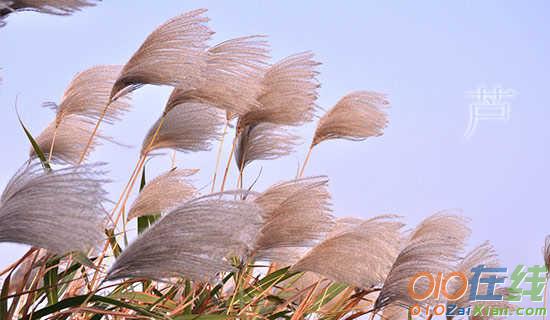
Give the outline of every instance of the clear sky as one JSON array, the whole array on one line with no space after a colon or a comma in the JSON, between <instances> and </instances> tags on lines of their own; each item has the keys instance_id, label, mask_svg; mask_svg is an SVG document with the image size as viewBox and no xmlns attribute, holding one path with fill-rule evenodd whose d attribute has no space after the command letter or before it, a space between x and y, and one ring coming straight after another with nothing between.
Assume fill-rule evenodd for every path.
<instances>
[{"instance_id":1,"label":"clear sky","mask_svg":"<svg viewBox=\"0 0 550 320\"><path fill-rule=\"evenodd\" d=\"M488 239L494 243L506 266L542 263L541 252L544 236L550 232L548 196L548 184L550 180L548 141L550 137L548 99L550 61L548 3L543 1L516 2L490 1L430 2L309 1L106 1L68 18L20 12L9 17L5 28L0 29L0 72L3 82L0 86L0 185L4 185L28 155L29 145L18 123L14 109L14 98L19 94L19 107L24 121L36 136L55 115L40 106L43 101L58 101L64 89L75 73L96 64L123 64L152 29L170 17L195 8L208 8L215 43L233 37L254 34L269 35L274 59L305 50L313 50L321 63L320 107L328 108L350 90L367 89L387 93L391 102L390 123L383 136L362 142L333 141L321 144L314 152L306 174L328 174L336 216L354 215L365 217L386 213L400 214L411 226L427 215L446 209L458 209L471 218L472 246ZM135 93L133 111L121 122L106 129L108 134L125 144L139 146L147 130L160 114L169 92L168 88L145 87ZM481 121L469 139L464 137L470 116L472 99L466 93L480 87L492 88L496 86L515 91L515 96L500 101L509 104L509 120ZM299 162L303 160L314 127L308 126L301 130L305 143L296 154L275 162L258 162L247 169L247 181L251 181L263 167L258 189L294 176ZM114 182L108 187L115 198L131 172L139 153L138 149L105 144L94 155L94 159L108 161ZM214 153L179 154L177 160L180 167L200 167L202 171L195 180L199 187L207 184L215 162ZM0 245L0 267L11 261L23 250L21 246ZM151 160L149 176L169 168L169 155Z\"/></svg>"}]
</instances>

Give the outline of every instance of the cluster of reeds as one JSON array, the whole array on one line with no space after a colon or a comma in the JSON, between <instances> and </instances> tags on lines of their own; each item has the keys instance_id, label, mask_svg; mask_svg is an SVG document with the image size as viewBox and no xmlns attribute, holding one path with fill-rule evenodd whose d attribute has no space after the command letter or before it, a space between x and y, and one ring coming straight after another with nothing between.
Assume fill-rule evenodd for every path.
<instances>
[{"instance_id":1,"label":"cluster of reeds","mask_svg":"<svg viewBox=\"0 0 550 320\"><path fill-rule=\"evenodd\" d=\"M413 229L406 229L399 216L385 215L368 218L334 218L326 176L303 176L313 148L330 139L362 140L381 135L387 123L387 98L378 92L360 91L347 94L319 119L304 164L297 175L261 191L244 184L243 173L249 163L260 160L272 160L290 154L300 142L292 129L314 120L317 114L317 62L311 52L294 54L273 64L265 36L249 36L228 40L213 46L207 45L212 33L206 23L205 10L196 10L173 18L154 30L125 65L95 66L76 75L58 103L48 103L57 114L48 127L35 137L23 126L32 146L28 162L11 179L0 198L0 241L27 244L32 249L1 273L5 277L0 296L0 315L5 318L100 319L147 318L160 319L221 319L230 318L287 319L315 318L330 319L353 319L365 315L394 319L406 317L409 304L431 304L435 301L413 301L406 291L410 277L419 272L469 271L470 266L495 261L494 250L486 243L465 256L463 250L469 231L465 218L447 211L429 216ZM145 135L138 161L119 197L110 203L102 185L107 182L104 164L85 161L99 143L111 140L100 133L102 124L118 122L130 108L130 93L144 85L166 85L174 88L162 114ZM145 162L153 150L168 149L186 153L211 149L214 143L220 143L209 194L199 191L188 178L198 170L173 167L152 180L146 175ZM220 164L224 136L235 131L226 168ZM233 159L239 174L238 189L226 190L227 178ZM137 219L138 237L129 244L125 244L128 220ZM62 1L68 9L86 1ZM139 194L131 205L127 199L139 188Z\"/></svg>"}]
</instances>

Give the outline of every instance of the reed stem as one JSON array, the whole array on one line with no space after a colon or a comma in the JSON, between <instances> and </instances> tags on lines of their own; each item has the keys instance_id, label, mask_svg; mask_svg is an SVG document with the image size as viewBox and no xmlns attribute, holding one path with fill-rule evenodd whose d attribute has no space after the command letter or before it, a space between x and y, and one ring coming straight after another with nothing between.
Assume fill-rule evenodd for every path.
<instances>
[{"instance_id":1,"label":"reed stem","mask_svg":"<svg viewBox=\"0 0 550 320\"><path fill-rule=\"evenodd\" d=\"M225 189L225 184L227 180L228 173L232 158L235 150L238 137L238 135L236 135L233 140L231 151L230 151L223 178L220 190L220 192L223 192Z\"/></svg>"},{"instance_id":2,"label":"reed stem","mask_svg":"<svg viewBox=\"0 0 550 320\"><path fill-rule=\"evenodd\" d=\"M216 162L215 168L213 176L212 181L211 193L214 192L216 180L217 178L217 173L219 168L222 152L226 134L227 134L228 122L229 124L228 120L226 120L224 128L218 149L217 153Z\"/></svg>"},{"instance_id":3,"label":"reed stem","mask_svg":"<svg viewBox=\"0 0 550 320\"><path fill-rule=\"evenodd\" d=\"M85 158L95 136L100 125L100 124L104 118L109 107L111 103L111 101L109 101L106 105L99 117L93 130L83 151L78 162L79 166L82 163Z\"/></svg>"},{"instance_id":4,"label":"reed stem","mask_svg":"<svg viewBox=\"0 0 550 320\"><path fill-rule=\"evenodd\" d=\"M309 148L308 152L305 159L299 174L298 178L302 178L303 175L307 164L308 164L313 149L313 145L312 144Z\"/></svg>"},{"instance_id":5,"label":"reed stem","mask_svg":"<svg viewBox=\"0 0 550 320\"><path fill-rule=\"evenodd\" d=\"M50 165L51 161L54 148L54 146L56 139L58 129L58 125L56 124L54 128L54 131L51 144L50 147L48 155L48 159L47 161Z\"/></svg>"}]
</instances>

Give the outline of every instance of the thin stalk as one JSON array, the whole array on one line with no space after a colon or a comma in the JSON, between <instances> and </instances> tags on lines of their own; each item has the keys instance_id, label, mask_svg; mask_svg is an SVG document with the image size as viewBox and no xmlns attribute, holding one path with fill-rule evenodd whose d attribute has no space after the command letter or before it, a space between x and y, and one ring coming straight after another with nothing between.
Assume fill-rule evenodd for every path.
<instances>
[{"instance_id":1,"label":"thin stalk","mask_svg":"<svg viewBox=\"0 0 550 320\"><path fill-rule=\"evenodd\" d=\"M85 158L88 151L96 134L101 122L104 118L109 107L112 101L111 99L106 105L99 117L94 128L82 153L78 162L78 164L81 164Z\"/></svg>"},{"instance_id":2,"label":"thin stalk","mask_svg":"<svg viewBox=\"0 0 550 320\"><path fill-rule=\"evenodd\" d=\"M235 287L229 306L228 304L228 309L226 314L229 315L231 312L233 308L232 308L235 301L235 299L239 290L240 290L241 282L244 278L245 275L248 271L248 262L247 260L245 264L244 264L242 272L240 273L236 284L235 283Z\"/></svg>"},{"instance_id":3,"label":"thin stalk","mask_svg":"<svg viewBox=\"0 0 550 320\"><path fill-rule=\"evenodd\" d=\"M229 122L230 121L226 120L222 136L220 140L220 142L217 153L216 162L215 168L213 176L212 181L211 193L213 193L215 188L216 178L217 180L217 174L219 167L224 143L227 132Z\"/></svg>"},{"instance_id":4,"label":"thin stalk","mask_svg":"<svg viewBox=\"0 0 550 320\"><path fill-rule=\"evenodd\" d=\"M32 247L34 248L29 249L22 257L15 262L10 265L0 272L0 276L4 275L5 273L9 272L14 269L18 267L27 257L35 251L38 249L36 248Z\"/></svg>"},{"instance_id":5,"label":"thin stalk","mask_svg":"<svg viewBox=\"0 0 550 320\"><path fill-rule=\"evenodd\" d=\"M49 155L48 153L48 158L47 162L50 163L51 163L52 156L55 142L56 140L56 138L58 127L57 123L54 128L54 131L51 144L50 146Z\"/></svg>"},{"instance_id":6,"label":"thin stalk","mask_svg":"<svg viewBox=\"0 0 550 320\"><path fill-rule=\"evenodd\" d=\"M315 285L310 291L303 302L300 305L292 317L291 320L303 319L303 315L305 312L311 298L313 294L317 289L318 288L321 281L319 279Z\"/></svg>"},{"instance_id":7,"label":"thin stalk","mask_svg":"<svg viewBox=\"0 0 550 320\"><path fill-rule=\"evenodd\" d=\"M123 211L123 209L142 168L145 162L147 154L157 138L166 116L166 113L164 113L161 118L158 126L151 140L148 145L143 151L125 188L121 194L110 215L111 219L120 205L121 209L117 215L113 222L115 228ZM105 256L106 252L109 247L109 239L107 239L104 245L102 252L98 258L98 270L95 271L91 283L91 288L93 288L98 276L101 264Z\"/></svg>"},{"instance_id":8,"label":"thin stalk","mask_svg":"<svg viewBox=\"0 0 550 320\"><path fill-rule=\"evenodd\" d=\"M223 192L225 189L225 185L227 178L229 169L233 155L235 150L238 137L238 134L236 134L233 140L232 146L226 166L220 190L220 192Z\"/></svg>"},{"instance_id":9,"label":"thin stalk","mask_svg":"<svg viewBox=\"0 0 550 320\"><path fill-rule=\"evenodd\" d=\"M172 169L176 167L176 155L177 151L175 150L174 149L171 157L171 167Z\"/></svg>"},{"instance_id":10,"label":"thin stalk","mask_svg":"<svg viewBox=\"0 0 550 320\"><path fill-rule=\"evenodd\" d=\"M303 176L306 166L308 163L311 156L312 150L313 150L313 146L312 144L309 148L308 152L305 159L299 174L298 178L301 178Z\"/></svg>"}]
</instances>

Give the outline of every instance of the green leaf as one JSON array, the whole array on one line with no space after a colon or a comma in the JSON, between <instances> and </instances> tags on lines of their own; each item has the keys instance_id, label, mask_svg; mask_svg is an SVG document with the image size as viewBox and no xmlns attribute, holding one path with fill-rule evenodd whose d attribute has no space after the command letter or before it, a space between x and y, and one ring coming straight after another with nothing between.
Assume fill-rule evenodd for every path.
<instances>
[{"instance_id":1,"label":"green leaf","mask_svg":"<svg viewBox=\"0 0 550 320\"><path fill-rule=\"evenodd\" d=\"M48 170L51 170L51 167L49 163L44 154L35 140L30 132L25 126L18 114L18 119L27 137L31 144L34 151L40 160L43 167Z\"/></svg>"},{"instance_id":2,"label":"green leaf","mask_svg":"<svg viewBox=\"0 0 550 320\"><path fill-rule=\"evenodd\" d=\"M58 289L57 285L58 281L58 265L61 259L57 258L49 260L46 264L46 269L48 270L44 276L44 286L46 290L48 302L48 306L54 304L58 302Z\"/></svg>"},{"instance_id":3,"label":"green leaf","mask_svg":"<svg viewBox=\"0 0 550 320\"><path fill-rule=\"evenodd\" d=\"M0 319L7 319L8 313L8 299L9 291L11 276L11 272L10 272L4 281L1 292L0 293Z\"/></svg>"},{"instance_id":4,"label":"green leaf","mask_svg":"<svg viewBox=\"0 0 550 320\"><path fill-rule=\"evenodd\" d=\"M316 311L328 303L344 290L348 287L348 285L341 283L333 283L323 292L317 300L310 308L310 310Z\"/></svg>"},{"instance_id":5,"label":"green leaf","mask_svg":"<svg viewBox=\"0 0 550 320\"><path fill-rule=\"evenodd\" d=\"M242 296L243 301L239 301L239 303L247 303L251 301L254 296L261 293L270 287L275 285L299 273L300 272L289 272L289 267L286 267L271 273L260 280L252 287L246 289L239 293L239 296L243 295Z\"/></svg>"},{"instance_id":6,"label":"green leaf","mask_svg":"<svg viewBox=\"0 0 550 320\"><path fill-rule=\"evenodd\" d=\"M141 234L157 221L160 217L160 214L155 214L151 215L141 216L137 218L138 234ZM145 186L146 184L146 171L145 164L144 164L140 183L140 187L139 191L141 192Z\"/></svg>"},{"instance_id":7,"label":"green leaf","mask_svg":"<svg viewBox=\"0 0 550 320\"><path fill-rule=\"evenodd\" d=\"M123 308L130 309L137 312L140 315L146 316L155 319L166 319L163 315L152 312L138 306L113 299L96 295L88 296L90 295L82 295L65 299L58 302L57 303L38 310L31 315L23 318L22 320L26 320L41 319L53 314L56 312L69 308L79 306L86 301L91 302L99 302Z\"/></svg>"}]
</instances>

